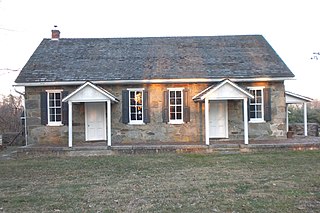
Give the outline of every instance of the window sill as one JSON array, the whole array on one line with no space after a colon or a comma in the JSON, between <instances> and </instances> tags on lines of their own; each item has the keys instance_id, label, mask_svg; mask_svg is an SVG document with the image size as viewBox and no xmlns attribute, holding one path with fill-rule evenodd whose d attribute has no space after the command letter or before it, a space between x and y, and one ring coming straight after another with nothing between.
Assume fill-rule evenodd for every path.
<instances>
[{"instance_id":1,"label":"window sill","mask_svg":"<svg viewBox=\"0 0 320 213\"><path fill-rule=\"evenodd\" d=\"M127 124L132 125L145 125L145 123L141 122L130 122Z\"/></svg>"},{"instance_id":2,"label":"window sill","mask_svg":"<svg viewBox=\"0 0 320 213\"><path fill-rule=\"evenodd\" d=\"M266 121L264 120L250 120L249 123L266 123Z\"/></svg>"},{"instance_id":3,"label":"window sill","mask_svg":"<svg viewBox=\"0 0 320 213\"><path fill-rule=\"evenodd\" d=\"M60 123L54 124L50 123L52 124L47 124L47 126L54 127L60 127L65 125Z\"/></svg>"},{"instance_id":4,"label":"window sill","mask_svg":"<svg viewBox=\"0 0 320 213\"><path fill-rule=\"evenodd\" d=\"M185 123L182 121L169 121L168 124L179 125L180 123L180 125Z\"/></svg>"}]
</instances>

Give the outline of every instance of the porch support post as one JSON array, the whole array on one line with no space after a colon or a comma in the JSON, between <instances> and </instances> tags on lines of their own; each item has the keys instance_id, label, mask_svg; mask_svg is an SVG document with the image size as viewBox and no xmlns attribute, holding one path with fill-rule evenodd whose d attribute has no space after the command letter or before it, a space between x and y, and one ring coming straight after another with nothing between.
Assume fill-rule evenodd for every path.
<instances>
[{"instance_id":1,"label":"porch support post","mask_svg":"<svg viewBox=\"0 0 320 213\"><path fill-rule=\"evenodd\" d=\"M205 102L205 141L206 145L210 145L209 136L209 101L206 97Z\"/></svg>"},{"instance_id":2,"label":"porch support post","mask_svg":"<svg viewBox=\"0 0 320 213\"><path fill-rule=\"evenodd\" d=\"M308 129L307 124L307 102L305 102L303 103L304 107L304 135L307 136L308 135L308 131L307 127Z\"/></svg>"},{"instance_id":3,"label":"porch support post","mask_svg":"<svg viewBox=\"0 0 320 213\"><path fill-rule=\"evenodd\" d=\"M111 102L109 99L107 102L107 132L108 130L107 135L107 144L110 148L111 144Z\"/></svg>"},{"instance_id":4,"label":"porch support post","mask_svg":"<svg viewBox=\"0 0 320 213\"><path fill-rule=\"evenodd\" d=\"M72 102L70 101L68 101L68 145L71 149L72 145L72 133L73 135L72 128Z\"/></svg>"},{"instance_id":5,"label":"porch support post","mask_svg":"<svg viewBox=\"0 0 320 213\"><path fill-rule=\"evenodd\" d=\"M243 115L244 121L244 142L246 145L249 144L248 135L248 113L247 98L245 98L243 99L244 113L243 111L244 117Z\"/></svg>"},{"instance_id":6,"label":"porch support post","mask_svg":"<svg viewBox=\"0 0 320 213\"><path fill-rule=\"evenodd\" d=\"M286 130L288 133L289 129L289 115L288 104L286 104Z\"/></svg>"}]
</instances>

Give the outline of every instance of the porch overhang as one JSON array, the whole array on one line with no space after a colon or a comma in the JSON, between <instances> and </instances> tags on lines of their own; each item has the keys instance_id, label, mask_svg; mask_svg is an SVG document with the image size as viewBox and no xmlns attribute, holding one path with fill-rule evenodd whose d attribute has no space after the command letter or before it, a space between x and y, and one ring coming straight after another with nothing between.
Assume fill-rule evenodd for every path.
<instances>
[{"instance_id":1,"label":"porch overhang","mask_svg":"<svg viewBox=\"0 0 320 213\"><path fill-rule=\"evenodd\" d=\"M68 146L71 147L73 146L73 139L72 122L73 118L72 111L72 107L73 103L82 102L87 103L102 102L106 102L107 104L107 145L111 147L111 103L116 103L120 101L116 98L116 97L106 90L101 87L97 86L90 82L86 82L81 86L62 100L64 102L68 102L68 113L69 111L68 120Z\"/></svg>"},{"instance_id":2,"label":"porch overhang","mask_svg":"<svg viewBox=\"0 0 320 213\"><path fill-rule=\"evenodd\" d=\"M313 101L313 99L308 97L304 96L294 93L287 91L285 92L286 102L286 127L288 132L289 130L289 118L288 113L289 115L288 106L290 104L303 104L304 110L304 135L306 136L308 135L307 126L308 121L307 120L307 103Z\"/></svg>"},{"instance_id":3,"label":"porch overhang","mask_svg":"<svg viewBox=\"0 0 320 213\"><path fill-rule=\"evenodd\" d=\"M205 139L206 145L210 145L210 141L209 134L210 136L209 127L209 107L210 101L221 100L241 100L243 101L244 135L244 143L247 144L249 143L248 134L248 99L255 98L249 92L239 86L228 79L225 80L216 85L213 85L207 88L192 98L196 102L200 102L205 101Z\"/></svg>"},{"instance_id":4,"label":"porch overhang","mask_svg":"<svg viewBox=\"0 0 320 213\"><path fill-rule=\"evenodd\" d=\"M101 87L97 86L90 82L86 82L81 86L62 100L64 102L105 102L109 100L114 103L119 102L119 101L116 97L106 90Z\"/></svg>"},{"instance_id":5,"label":"porch overhang","mask_svg":"<svg viewBox=\"0 0 320 213\"><path fill-rule=\"evenodd\" d=\"M239 86L235 83L228 79L225 79L225 80L216 85L213 85L207 88L192 98L195 102L200 101L202 101L206 99L213 100L230 100L239 99L250 98L254 98L254 96L250 94L250 93Z\"/></svg>"}]
</instances>

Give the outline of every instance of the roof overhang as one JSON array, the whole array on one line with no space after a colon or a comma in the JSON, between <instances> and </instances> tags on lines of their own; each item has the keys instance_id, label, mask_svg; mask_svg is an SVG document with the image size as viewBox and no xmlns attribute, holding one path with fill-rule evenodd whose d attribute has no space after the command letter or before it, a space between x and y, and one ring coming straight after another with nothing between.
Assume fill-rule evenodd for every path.
<instances>
[{"instance_id":1,"label":"roof overhang","mask_svg":"<svg viewBox=\"0 0 320 213\"><path fill-rule=\"evenodd\" d=\"M166 83L216 83L225 80L225 78L188 78L184 79L153 79L131 80L118 80L96 81L90 81L94 84L104 85L113 84L148 84L155 83L159 84ZM21 83L17 83L13 86L56 86L81 85L88 81L57 81L55 82L39 82ZM235 82L260 82L277 81L292 80L295 78L291 77L263 77L261 78L229 78L230 81Z\"/></svg>"},{"instance_id":2,"label":"roof overhang","mask_svg":"<svg viewBox=\"0 0 320 213\"><path fill-rule=\"evenodd\" d=\"M206 99L211 100L233 100L249 98L254 98L254 96L250 94L250 93L239 86L233 82L229 79L226 79L217 85L212 85L193 97L194 102L195 101L202 101Z\"/></svg>"},{"instance_id":3,"label":"roof overhang","mask_svg":"<svg viewBox=\"0 0 320 213\"><path fill-rule=\"evenodd\" d=\"M64 102L103 102L108 101L115 102L119 102L119 101L116 97L106 90L101 87L97 86L90 82L86 82L81 86L62 100Z\"/></svg>"},{"instance_id":4,"label":"roof overhang","mask_svg":"<svg viewBox=\"0 0 320 213\"><path fill-rule=\"evenodd\" d=\"M286 103L289 104L297 104L302 103L314 101L312 100L314 99L300 95L287 91L285 93L286 99Z\"/></svg>"}]
</instances>

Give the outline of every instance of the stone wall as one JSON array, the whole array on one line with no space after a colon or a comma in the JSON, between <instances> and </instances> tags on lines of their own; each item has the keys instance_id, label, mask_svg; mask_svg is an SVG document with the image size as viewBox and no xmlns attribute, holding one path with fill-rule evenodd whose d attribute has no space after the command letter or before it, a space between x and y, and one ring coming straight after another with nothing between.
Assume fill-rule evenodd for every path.
<instances>
[{"instance_id":1,"label":"stone wall","mask_svg":"<svg viewBox=\"0 0 320 213\"><path fill-rule=\"evenodd\" d=\"M119 99L119 103L112 104L112 140L113 144L139 143L144 142L150 143L157 142L164 142L173 143L185 142L204 143L204 103L194 102L191 98L212 84L200 83L198 84L155 84L133 85L101 85L108 91ZM66 86L64 87L26 87L27 126L29 135L29 143L48 144L63 144L67 146L68 134L68 126L60 126L54 127L41 125L40 110L40 92L50 89L62 89L70 93L76 89L76 86ZM286 132L285 127L285 104L284 87L283 82L278 82L270 83L263 82L259 83L243 83L238 84L244 88L251 86L264 86L272 88L272 118L271 122L255 123L249 123L249 137L254 139L277 138L284 137ZM150 123L142 125L131 125L122 123L122 90L129 88L143 88L149 91L149 97ZM178 87L188 89L189 93L189 98L188 103L190 107L190 122L177 125L169 124L162 122L163 95L163 91L173 87ZM243 127L243 100L228 100L229 136L229 140L242 140L244 132ZM75 144L81 142L85 141L85 103L75 103L73 106L73 139Z\"/></svg>"},{"instance_id":2,"label":"stone wall","mask_svg":"<svg viewBox=\"0 0 320 213\"><path fill-rule=\"evenodd\" d=\"M304 124L302 123L292 123L290 124L289 125L289 131L291 131L295 134L293 135L304 135ZM319 125L316 123L309 123L307 124L308 132L308 136L313 136L318 137L319 135Z\"/></svg>"}]
</instances>

